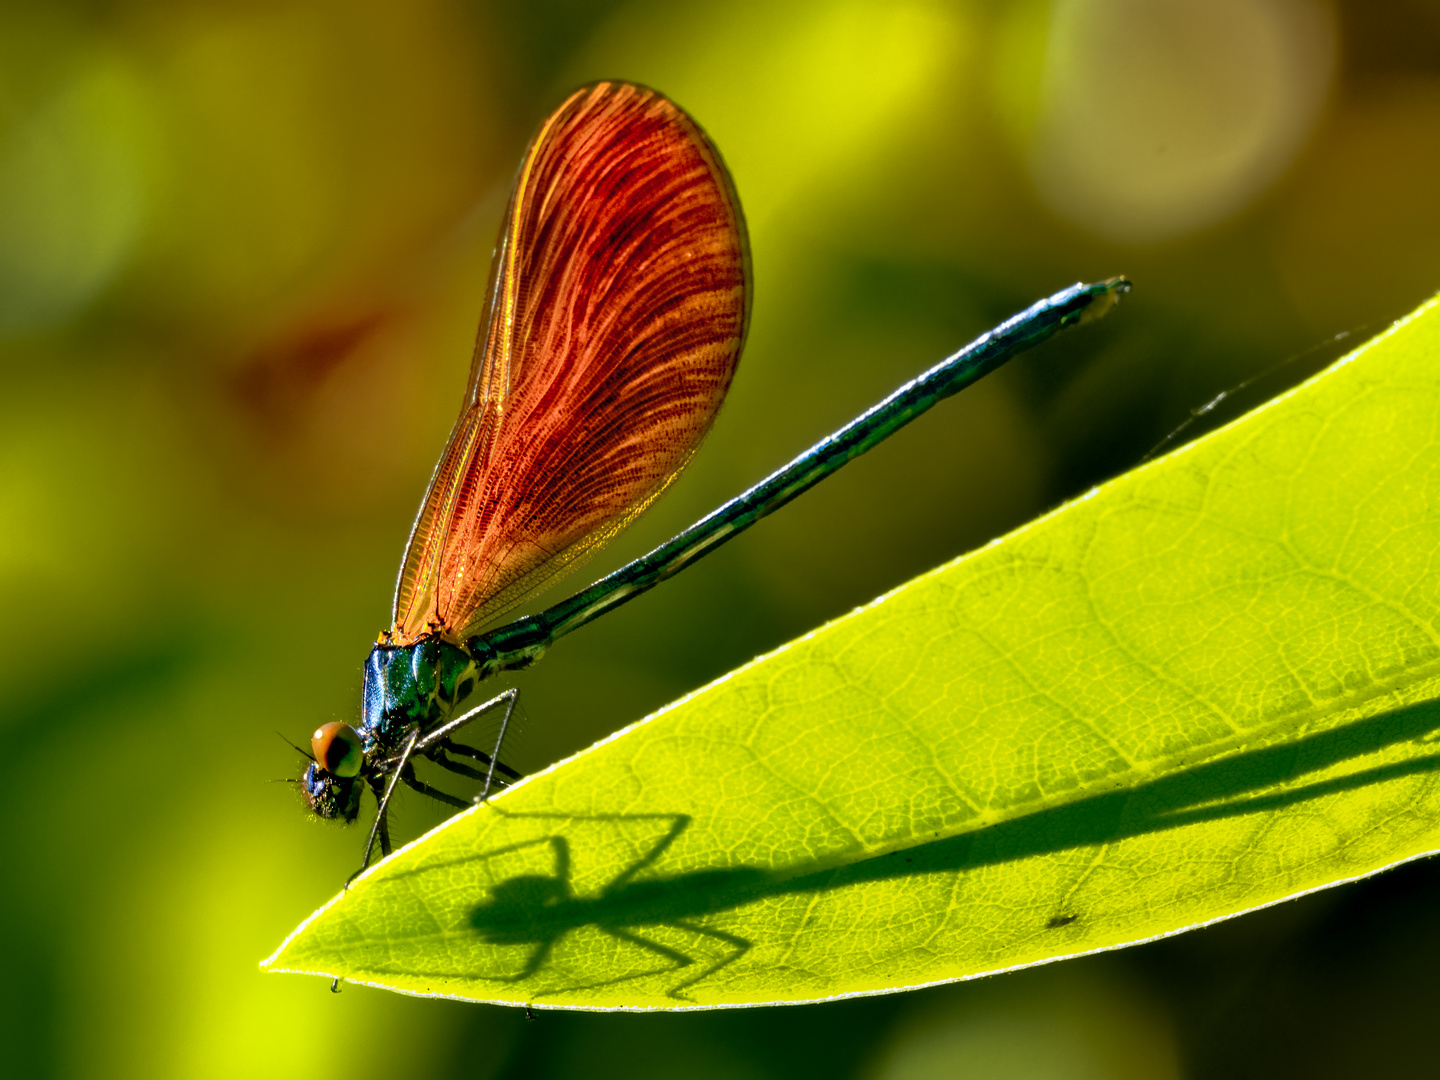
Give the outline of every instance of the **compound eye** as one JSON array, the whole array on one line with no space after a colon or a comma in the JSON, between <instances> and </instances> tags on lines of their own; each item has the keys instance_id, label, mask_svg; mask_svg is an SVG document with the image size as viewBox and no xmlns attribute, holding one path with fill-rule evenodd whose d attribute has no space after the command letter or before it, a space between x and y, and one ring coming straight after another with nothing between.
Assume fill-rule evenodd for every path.
<instances>
[{"instance_id":1,"label":"compound eye","mask_svg":"<svg viewBox=\"0 0 1440 1080\"><path fill-rule=\"evenodd\" d=\"M345 778L355 777L360 773L365 758L359 735L351 725L337 721L323 725L312 734L312 751L318 765L333 776Z\"/></svg>"}]
</instances>

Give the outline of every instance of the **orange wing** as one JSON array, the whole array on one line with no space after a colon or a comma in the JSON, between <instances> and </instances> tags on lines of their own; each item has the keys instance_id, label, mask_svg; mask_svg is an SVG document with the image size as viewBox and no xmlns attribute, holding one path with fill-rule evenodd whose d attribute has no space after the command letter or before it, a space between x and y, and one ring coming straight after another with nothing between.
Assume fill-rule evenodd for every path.
<instances>
[{"instance_id":1,"label":"orange wing","mask_svg":"<svg viewBox=\"0 0 1440 1080\"><path fill-rule=\"evenodd\" d=\"M604 81L576 91L541 127L522 163L499 239L467 395L408 542L394 602L392 638L405 645L432 631L458 643L554 576L577 566L634 520L683 469L712 422L735 371L747 323L749 263L744 221L725 167L704 134L682 110L652 89Z\"/></svg>"}]
</instances>

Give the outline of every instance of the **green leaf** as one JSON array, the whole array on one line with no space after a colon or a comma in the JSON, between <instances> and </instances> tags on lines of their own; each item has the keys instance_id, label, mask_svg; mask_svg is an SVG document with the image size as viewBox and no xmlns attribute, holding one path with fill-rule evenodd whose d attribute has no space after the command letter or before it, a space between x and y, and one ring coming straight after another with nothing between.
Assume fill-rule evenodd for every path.
<instances>
[{"instance_id":1,"label":"green leaf","mask_svg":"<svg viewBox=\"0 0 1440 1080\"><path fill-rule=\"evenodd\" d=\"M810 1001L960 979L1151 939L1369 873L1440 848L1440 566L1440 307L1435 302L1303 386L1233 424L762 658L478 808L461 814L386 860L308 919L265 964L270 970L315 973L417 993L545 1007L654 1009Z\"/></svg>"}]
</instances>

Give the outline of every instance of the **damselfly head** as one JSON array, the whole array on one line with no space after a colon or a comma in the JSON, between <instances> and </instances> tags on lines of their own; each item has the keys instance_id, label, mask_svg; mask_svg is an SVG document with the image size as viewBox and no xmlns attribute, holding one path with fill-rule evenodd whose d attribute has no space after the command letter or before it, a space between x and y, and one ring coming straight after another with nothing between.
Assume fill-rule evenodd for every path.
<instances>
[{"instance_id":1,"label":"damselfly head","mask_svg":"<svg viewBox=\"0 0 1440 1080\"><path fill-rule=\"evenodd\" d=\"M319 817L327 820L340 819L348 823L354 820L358 815L363 784L358 777L337 777L311 762L306 768L300 782L308 807Z\"/></svg>"}]
</instances>

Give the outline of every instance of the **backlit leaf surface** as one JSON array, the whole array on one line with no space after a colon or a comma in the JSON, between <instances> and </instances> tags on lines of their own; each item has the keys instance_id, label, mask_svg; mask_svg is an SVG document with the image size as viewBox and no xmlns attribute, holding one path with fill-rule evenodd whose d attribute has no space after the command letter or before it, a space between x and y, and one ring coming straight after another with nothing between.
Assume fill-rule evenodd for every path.
<instances>
[{"instance_id":1,"label":"backlit leaf surface","mask_svg":"<svg viewBox=\"0 0 1440 1080\"><path fill-rule=\"evenodd\" d=\"M265 964L271 970L318 973L419 994L562 1008L679 1008L810 1001L959 979L1150 939L1360 876L1440 847L1440 308L1433 303L1313 380L1235 423L762 658L434 831L384 861L307 921Z\"/></svg>"}]
</instances>

